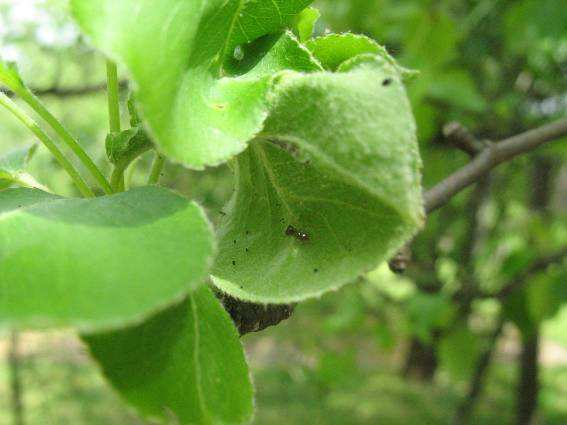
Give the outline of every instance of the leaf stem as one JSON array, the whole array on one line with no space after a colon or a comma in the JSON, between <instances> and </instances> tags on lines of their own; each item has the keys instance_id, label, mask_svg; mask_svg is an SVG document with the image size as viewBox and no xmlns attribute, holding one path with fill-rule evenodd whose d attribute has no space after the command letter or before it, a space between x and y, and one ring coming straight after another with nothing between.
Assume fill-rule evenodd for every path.
<instances>
[{"instance_id":1,"label":"leaf stem","mask_svg":"<svg viewBox=\"0 0 567 425\"><path fill-rule=\"evenodd\" d=\"M93 197L95 196L93 192L70 161L65 156L52 140L38 125L34 120L30 117L17 105L4 94L0 92L0 104L8 110L45 145L61 166L69 175L83 196L88 197Z\"/></svg>"},{"instance_id":2,"label":"leaf stem","mask_svg":"<svg viewBox=\"0 0 567 425\"><path fill-rule=\"evenodd\" d=\"M165 164L165 160L163 156L156 152L155 156L150 173L148 181L148 184L153 185L157 184L159 181L161 173Z\"/></svg>"},{"instance_id":3,"label":"leaf stem","mask_svg":"<svg viewBox=\"0 0 567 425\"><path fill-rule=\"evenodd\" d=\"M107 77L107 86L108 106L109 120L110 132L117 133L121 131L120 122L120 114L119 91L119 86L117 68L116 64L108 59L106 63Z\"/></svg>"},{"instance_id":4,"label":"leaf stem","mask_svg":"<svg viewBox=\"0 0 567 425\"><path fill-rule=\"evenodd\" d=\"M120 166L115 166L111 178L111 185L113 192L114 193L123 192L125 189L125 180L124 178L125 168L124 168Z\"/></svg>"},{"instance_id":5,"label":"leaf stem","mask_svg":"<svg viewBox=\"0 0 567 425\"><path fill-rule=\"evenodd\" d=\"M103 174L79 143L60 122L41 102L29 89L25 88L22 90L17 90L17 94L44 120L49 124L62 140L75 154L81 162L87 169L105 192L108 194L112 193L111 188L109 183Z\"/></svg>"},{"instance_id":6,"label":"leaf stem","mask_svg":"<svg viewBox=\"0 0 567 425\"><path fill-rule=\"evenodd\" d=\"M107 81L107 89L108 109L109 125L110 133L118 133L121 131L120 118L119 85L117 67L115 63L109 60L106 61ZM124 177L125 167L119 166L115 166L111 178L111 187L113 192L123 192L125 186Z\"/></svg>"}]
</instances>

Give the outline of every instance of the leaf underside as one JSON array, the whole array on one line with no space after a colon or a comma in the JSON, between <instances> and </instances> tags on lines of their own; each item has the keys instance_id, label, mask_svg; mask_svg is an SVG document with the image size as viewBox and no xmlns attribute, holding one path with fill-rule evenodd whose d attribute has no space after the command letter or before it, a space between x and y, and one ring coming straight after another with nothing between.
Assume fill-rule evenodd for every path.
<instances>
[{"instance_id":1,"label":"leaf underside","mask_svg":"<svg viewBox=\"0 0 567 425\"><path fill-rule=\"evenodd\" d=\"M237 158L237 187L219 231L220 251L213 271L215 283L220 289L238 297L264 303L287 303L315 296L353 281L361 274L372 269L396 250L417 230L423 221L419 173L420 163L411 113L399 75L394 68L378 63L364 63L344 73L285 74L280 82L281 95L275 101L262 138L255 140L247 151ZM290 225L297 234L286 234Z\"/></svg>"}]
</instances>

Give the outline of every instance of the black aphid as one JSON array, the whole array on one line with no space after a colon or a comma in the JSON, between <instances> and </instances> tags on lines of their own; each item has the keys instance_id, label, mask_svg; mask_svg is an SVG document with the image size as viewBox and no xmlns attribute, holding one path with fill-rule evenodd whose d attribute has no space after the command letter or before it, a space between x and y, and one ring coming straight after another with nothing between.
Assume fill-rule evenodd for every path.
<instances>
[{"instance_id":1,"label":"black aphid","mask_svg":"<svg viewBox=\"0 0 567 425\"><path fill-rule=\"evenodd\" d=\"M392 81L393 82L392 78L387 78L383 80L382 84L383 86L387 86L391 85Z\"/></svg>"},{"instance_id":2,"label":"black aphid","mask_svg":"<svg viewBox=\"0 0 567 425\"><path fill-rule=\"evenodd\" d=\"M237 240L233 240L233 243L236 244L237 242Z\"/></svg>"},{"instance_id":3,"label":"black aphid","mask_svg":"<svg viewBox=\"0 0 567 425\"><path fill-rule=\"evenodd\" d=\"M294 236L297 240L302 241L308 241L311 239L310 238L309 234L303 231L297 230L294 226L290 225L286 228L285 234L288 236Z\"/></svg>"},{"instance_id":4,"label":"black aphid","mask_svg":"<svg viewBox=\"0 0 567 425\"><path fill-rule=\"evenodd\" d=\"M318 273L319 270L318 269L314 269L313 271L314 273Z\"/></svg>"},{"instance_id":5,"label":"black aphid","mask_svg":"<svg viewBox=\"0 0 567 425\"><path fill-rule=\"evenodd\" d=\"M234 259L232 262L233 267L234 266L236 266L236 262Z\"/></svg>"},{"instance_id":6,"label":"black aphid","mask_svg":"<svg viewBox=\"0 0 567 425\"><path fill-rule=\"evenodd\" d=\"M289 225L286 230L285 233L287 236L295 236L297 233L296 229L291 225Z\"/></svg>"}]
</instances>

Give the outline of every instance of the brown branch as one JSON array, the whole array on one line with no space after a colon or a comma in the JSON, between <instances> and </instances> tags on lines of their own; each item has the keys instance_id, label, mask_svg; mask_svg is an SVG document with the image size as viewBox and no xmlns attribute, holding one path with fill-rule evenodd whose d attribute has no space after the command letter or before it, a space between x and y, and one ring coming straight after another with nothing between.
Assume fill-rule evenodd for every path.
<instances>
[{"instance_id":1,"label":"brown branch","mask_svg":"<svg viewBox=\"0 0 567 425\"><path fill-rule=\"evenodd\" d=\"M557 140L567 135L567 119L562 119L552 123L493 144L489 144L468 164L429 190L425 194L426 213L431 213L445 204L454 196L464 189L477 181L498 165L510 160L519 155L529 152L546 143Z\"/></svg>"},{"instance_id":2,"label":"brown branch","mask_svg":"<svg viewBox=\"0 0 567 425\"><path fill-rule=\"evenodd\" d=\"M447 141L459 149L474 157L484 149L485 145L474 137L466 127L457 122L450 122L443 127L443 134L446 141Z\"/></svg>"}]
</instances>

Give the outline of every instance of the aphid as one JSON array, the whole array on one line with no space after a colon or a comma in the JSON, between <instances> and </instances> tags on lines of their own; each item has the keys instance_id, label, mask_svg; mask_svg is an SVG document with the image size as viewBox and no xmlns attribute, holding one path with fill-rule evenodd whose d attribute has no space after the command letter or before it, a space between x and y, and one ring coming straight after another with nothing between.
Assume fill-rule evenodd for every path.
<instances>
[{"instance_id":1,"label":"aphid","mask_svg":"<svg viewBox=\"0 0 567 425\"><path fill-rule=\"evenodd\" d=\"M233 243L236 244L237 242L237 240L233 240Z\"/></svg>"},{"instance_id":2,"label":"aphid","mask_svg":"<svg viewBox=\"0 0 567 425\"><path fill-rule=\"evenodd\" d=\"M287 236L295 236L297 232L295 228L291 225L289 225L286 230L285 233Z\"/></svg>"},{"instance_id":3,"label":"aphid","mask_svg":"<svg viewBox=\"0 0 567 425\"><path fill-rule=\"evenodd\" d=\"M238 61L242 61L243 60L245 55L242 46L239 45L234 49L233 54L234 59Z\"/></svg>"},{"instance_id":4,"label":"aphid","mask_svg":"<svg viewBox=\"0 0 567 425\"><path fill-rule=\"evenodd\" d=\"M290 225L286 228L285 234L288 236L293 236L298 240L303 242L311 240L309 234L303 231L299 230L297 230L294 226Z\"/></svg>"},{"instance_id":5,"label":"aphid","mask_svg":"<svg viewBox=\"0 0 567 425\"><path fill-rule=\"evenodd\" d=\"M388 86L393 82L392 78L387 78L383 80L382 85L384 86Z\"/></svg>"},{"instance_id":6,"label":"aphid","mask_svg":"<svg viewBox=\"0 0 567 425\"><path fill-rule=\"evenodd\" d=\"M219 211L219 214L222 216L226 216L226 213L223 211Z\"/></svg>"},{"instance_id":7,"label":"aphid","mask_svg":"<svg viewBox=\"0 0 567 425\"><path fill-rule=\"evenodd\" d=\"M232 260L232 265L235 266L236 266L236 261L234 260Z\"/></svg>"},{"instance_id":8,"label":"aphid","mask_svg":"<svg viewBox=\"0 0 567 425\"><path fill-rule=\"evenodd\" d=\"M312 271L315 273L318 273L319 270L316 268Z\"/></svg>"}]
</instances>

